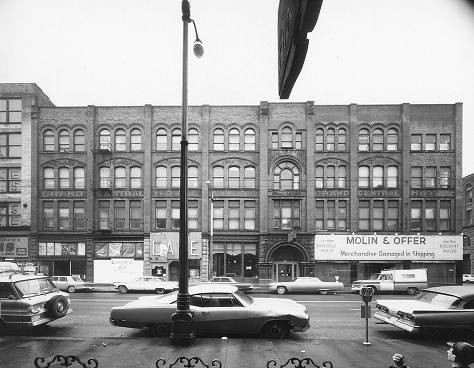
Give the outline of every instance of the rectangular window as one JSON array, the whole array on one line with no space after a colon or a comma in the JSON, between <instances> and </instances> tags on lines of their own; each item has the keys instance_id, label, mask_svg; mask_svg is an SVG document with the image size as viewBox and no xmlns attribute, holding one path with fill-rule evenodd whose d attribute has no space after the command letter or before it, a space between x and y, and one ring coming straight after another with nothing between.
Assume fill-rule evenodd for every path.
<instances>
[{"instance_id":1,"label":"rectangular window","mask_svg":"<svg viewBox=\"0 0 474 368\"><path fill-rule=\"evenodd\" d=\"M110 201L106 200L106 201L101 200L100 202L99 200L99 229L102 230L107 230L111 229L110 210Z\"/></svg>"},{"instance_id":2,"label":"rectangular window","mask_svg":"<svg viewBox=\"0 0 474 368\"><path fill-rule=\"evenodd\" d=\"M20 177L21 173L21 168L0 168L0 193L17 193L21 192L21 181Z\"/></svg>"},{"instance_id":3,"label":"rectangular window","mask_svg":"<svg viewBox=\"0 0 474 368\"><path fill-rule=\"evenodd\" d=\"M450 188L450 167L440 167L439 172L439 188L444 188L442 189Z\"/></svg>"},{"instance_id":4,"label":"rectangular window","mask_svg":"<svg viewBox=\"0 0 474 368\"><path fill-rule=\"evenodd\" d=\"M411 151L421 151L422 143L422 135L420 134L412 134L411 137L411 145L410 147Z\"/></svg>"},{"instance_id":5,"label":"rectangular window","mask_svg":"<svg viewBox=\"0 0 474 368\"><path fill-rule=\"evenodd\" d=\"M436 134L427 134L425 135L424 146L424 150L427 151L435 151L436 149Z\"/></svg>"},{"instance_id":6,"label":"rectangular window","mask_svg":"<svg viewBox=\"0 0 474 368\"><path fill-rule=\"evenodd\" d=\"M425 188L435 188L436 186L436 176L437 178L436 171L436 167L426 167L425 170Z\"/></svg>"},{"instance_id":7,"label":"rectangular window","mask_svg":"<svg viewBox=\"0 0 474 368\"><path fill-rule=\"evenodd\" d=\"M414 231L418 230L419 232L421 229L421 216L422 202L419 200L414 200L412 201L411 202L411 208L410 215L411 219L410 230Z\"/></svg>"},{"instance_id":8,"label":"rectangular window","mask_svg":"<svg viewBox=\"0 0 474 368\"><path fill-rule=\"evenodd\" d=\"M118 229L122 229L126 228L126 216L125 201L115 201L114 204L114 215L115 225L114 227Z\"/></svg>"},{"instance_id":9,"label":"rectangular window","mask_svg":"<svg viewBox=\"0 0 474 368\"><path fill-rule=\"evenodd\" d=\"M451 135L449 134L440 134L439 145L439 150L442 151L450 151L451 149Z\"/></svg>"},{"instance_id":10,"label":"rectangular window","mask_svg":"<svg viewBox=\"0 0 474 368\"><path fill-rule=\"evenodd\" d=\"M326 188L334 188L335 186L335 166L327 166L326 169Z\"/></svg>"},{"instance_id":11,"label":"rectangular window","mask_svg":"<svg viewBox=\"0 0 474 368\"><path fill-rule=\"evenodd\" d=\"M70 228L70 224L69 219L70 218L69 213L69 202L67 201L60 201L58 202L59 224L59 229L62 230L66 230Z\"/></svg>"},{"instance_id":12,"label":"rectangular window","mask_svg":"<svg viewBox=\"0 0 474 368\"><path fill-rule=\"evenodd\" d=\"M0 133L0 158L21 158L21 133Z\"/></svg>"},{"instance_id":13,"label":"rectangular window","mask_svg":"<svg viewBox=\"0 0 474 368\"><path fill-rule=\"evenodd\" d=\"M315 229L316 231L323 230L324 228L324 201L322 200L316 200L315 207Z\"/></svg>"},{"instance_id":14,"label":"rectangular window","mask_svg":"<svg viewBox=\"0 0 474 368\"><path fill-rule=\"evenodd\" d=\"M213 210L213 220L214 230L223 230L224 228L224 201L214 201Z\"/></svg>"},{"instance_id":15,"label":"rectangular window","mask_svg":"<svg viewBox=\"0 0 474 368\"><path fill-rule=\"evenodd\" d=\"M240 226L240 201L229 201L228 204L228 212L229 230L239 230Z\"/></svg>"},{"instance_id":16,"label":"rectangular window","mask_svg":"<svg viewBox=\"0 0 474 368\"><path fill-rule=\"evenodd\" d=\"M360 200L359 203L359 230L364 231L368 231L369 229L370 215L370 201L364 200Z\"/></svg>"},{"instance_id":17,"label":"rectangular window","mask_svg":"<svg viewBox=\"0 0 474 368\"><path fill-rule=\"evenodd\" d=\"M43 204L43 228L47 229L51 229L55 227L54 214L54 202L52 201L44 201Z\"/></svg>"},{"instance_id":18,"label":"rectangular window","mask_svg":"<svg viewBox=\"0 0 474 368\"><path fill-rule=\"evenodd\" d=\"M180 227L180 202L178 201L171 201L171 228L174 229L179 229Z\"/></svg>"},{"instance_id":19,"label":"rectangular window","mask_svg":"<svg viewBox=\"0 0 474 368\"><path fill-rule=\"evenodd\" d=\"M441 200L440 203L440 231L450 231L451 229L451 202L448 200Z\"/></svg>"},{"instance_id":20,"label":"rectangular window","mask_svg":"<svg viewBox=\"0 0 474 368\"><path fill-rule=\"evenodd\" d=\"M0 99L0 124L16 124L22 122L22 99Z\"/></svg>"},{"instance_id":21,"label":"rectangular window","mask_svg":"<svg viewBox=\"0 0 474 368\"><path fill-rule=\"evenodd\" d=\"M278 149L279 147L279 136L277 132L273 132L271 135L272 143L272 149Z\"/></svg>"},{"instance_id":22,"label":"rectangular window","mask_svg":"<svg viewBox=\"0 0 474 368\"><path fill-rule=\"evenodd\" d=\"M273 218L274 222L274 228L276 229L285 230L300 229L300 200L273 200L274 208L274 214Z\"/></svg>"},{"instance_id":23,"label":"rectangular window","mask_svg":"<svg viewBox=\"0 0 474 368\"><path fill-rule=\"evenodd\" d=\"M337 224L337 229L340 230L346 230L347 222L347 201L343 200L338 200L337 203L338 203Z\"/></svg>"},{"instance_id":24,"label":"rectangular window","mask_svg":"<svg viewBox=\"0 0 474 368\"><path fill-rule=\"evenodd\" d=\"M194 200L190 200L188 203L188 229L191 230L198 230L198 201Z\"/></svg>"},{"instance_id":25,"label":"rectangular window","mask_svg":"<svg viewBox=\"0 0 474 368\"><path fill-rule=\"evenodd\" d=\"M74 201L73 206L73 217L74 225L73 223L74 230L84 230L85 228L85 206L84 201Z\"/></svg>"},{"instance_id":26,"label":"rectangular window","mask_svg":"<svg viewBox=\"0 0 474 368\"><path fill-rule=\"evenodd\" d=\"M399 206L398 201L390 201L389 199L388 204L388 209L387 230L390 231L398 231L399 229Z\"/></svg>"},{"instance_id":27,"label":"rectangular window","mask_svg":"<svg viewBox=\"0 0 474 368\"><path fill-rule=\"evenodd\" d=\"M411 187L414 188L422 188L422 167L415 166L417 167L411 167Z\"/></svg>"},{"instance_id":28,"label":"rectangular window","mask_svg":"<svg viewBox=\"0 0 474 368\"><path fill-rule=\"evenodd\" d=\"M297 132L295 135L296 142L295 143L295 148L298 149L302 149L302 134L301 132Z\"/></svg>"},{"instance_id":29,"label":"rectangular window","mask_svg":"<svg viewBox=\"0 0 474 368\"><path fill-rule=\"evenodd\" d=\"M374 200L373 203L373 230L377 231L381 231L384 230L384 201L382 200Z\"/></svg>"},{"instance_id":30,"label":"rectangular window","mask_svg":"<svg viewBox=\"0 0 474 368\"><path fill-rule=\"evenodd\" d=\"M244 229L252 231L256 229L256 202L254 201L244 201Z\"/></svg>"},{"instance_id":31,"label":"rectangular window","mask_svg":"<svg viewBox=\"0 0 474 368\"><path fill-rule=\"evenodd\" d=\"M4 202L0 204L0 227L11 227L20 226L20 202Z\"/></svg>"},{"instance_id":32,"label":"rectangular window","mask_svg":"<svg viewBox=\"0 0 474 368\"><path fill-rule=\"evenodd\" d=\"M129 212L130 220L130 229L141 229L142 227L142 202L139 200L132 200L128 203L130 203L130 214Z\"/></svg>"},{"instance_id":33,"label":"rectangular window","mask_svg":"<svg viewBox=\"0 0 474 368\"><path fill-rule=\"evenodd\" d=\"M333 200L328 200L327 203L327 228L328 230L332 230L335 229L335 220L336 222L335 213L335 201Z\"/></svg>"},{"instance_id":34,"label":"rectangular window","mask_svg":"<svg viewBox=\"0 0 474 368\"><path fill-rule=\"evenodd\" d=\"M155 210L156 228L161 229L166 229L166 220L167 216L166 212L167 206L166 200L157 200L155 203Z\"/></svg>"},{"instance_id":35,"label":"rectangular window","mask_svg":"<svg viewBox=\"0 0 474 368\"><path fill-rule=\"evenodd\" d=\"M425 206L425 217L424 221L425 225L425 230L428 231L435 231L436 229L436 210L437 202L435 201L426 201Z\"/></svg>"}]
</instances>

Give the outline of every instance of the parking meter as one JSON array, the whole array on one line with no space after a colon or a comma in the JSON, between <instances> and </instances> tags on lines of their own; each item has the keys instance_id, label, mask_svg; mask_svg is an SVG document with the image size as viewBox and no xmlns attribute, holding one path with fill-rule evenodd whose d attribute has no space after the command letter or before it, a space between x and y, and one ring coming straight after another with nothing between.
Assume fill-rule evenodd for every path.
<instances>
[{"instance_id":1,"label":"parking meter","mask_svg":"<svg viewBox=\"0 0 474 368\"><path fill-rule=\"evenodd\" d=\"M371 302L374 294L374 290L372 287L368 287L364 286L360 289L360 293L363 302Z\"/></svg>"}]
</instances>

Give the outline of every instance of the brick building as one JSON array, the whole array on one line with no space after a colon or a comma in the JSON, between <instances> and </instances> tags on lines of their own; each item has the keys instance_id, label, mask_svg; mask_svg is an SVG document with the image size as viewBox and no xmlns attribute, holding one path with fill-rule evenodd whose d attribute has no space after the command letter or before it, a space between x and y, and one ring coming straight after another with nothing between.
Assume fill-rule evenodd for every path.
<instances>
[{"instance_id":1,"label":"brick building","mask_svg":"<svg viewBox=\"0 0 474 368\"><path fill-rule=\"evenodd\" d=\"M459 272L464 190L461 186L462 104L422 105L314 105L312 101L304 103L261 103L254 106L189 106L188 210L190 274L194 279L206 279L212 275L234 274L236 278L254 282L314 275L330 281L336 276L346 283L385 268L427 267L432 282L452 283ZM1 162L2 178L0 238L5 242L16 236L8 252L0 248L0 258L34 263L46 274L83 274L89 281L107 282L140 274L158 274L177 280L179 215L179 183L181 110L179 106L113 106L56 107L35 84L0 84ZM331 252L325 246L333 241Z\"/></svg>"},{"instance_id":2,"label":"brick building","mask_svg":"<svg viewBox=\"0 0 474 368\"><path fill-rule=\"evenodd\" d=\"M464 242L464 273L474 273L474 227L473 204L474 173L463 178L464 204L464 222L463 226Z\"/></svg>"}]
</instances>

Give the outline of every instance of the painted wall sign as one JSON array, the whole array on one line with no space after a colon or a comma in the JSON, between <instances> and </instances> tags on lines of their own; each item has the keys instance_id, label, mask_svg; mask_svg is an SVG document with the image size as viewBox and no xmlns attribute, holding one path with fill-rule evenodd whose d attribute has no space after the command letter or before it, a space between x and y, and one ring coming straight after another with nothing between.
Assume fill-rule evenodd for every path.
<instances>
[{"instance_id":1,"label":"painted wall sign","mask_svg":"<svg viewBox=\"0 0 474 368\"><path fill-rule=\"evenodd\" d=\"M150 233L150 253L154 260L162 261L165 262L169 260L179 260L179 232L159 232L157 233ZM188 259L201 259L202 255L202 236L201 232L190 232L188 236Z\"/></svg>"},{"instance_id":2,"label":"painted wall sign","mask_svg":"<svg viewBox=\"0 0 474 368\"><path fill-rule=\"evenodd\" d=\"M318 197L349 197L350 195L350 190L332 189L325 189L321 190L315 190L315 196Z\"/></svg>"},{"instance_id":3,"label":"painted wall sign","mask_svg":"<svg viewBox=\"0 0 474 368\"><path fill-rule=\"evenodd\" d=\"M129 258L114 258L106 260L102 260L94 259L94 283L111 283L119 281L131 281L143 275L143 260L137 260Z\"/></svg>"},{"instance_id":4,"label":"painted wall sign","mask_svg":"<svg viewBox=\"0 0 474 368\"><path fill-rule=\"evenodd\" d=\"M143 197L144 193L143 190L113 190L110 192L102 191L98 191L97 194L98 197Z\"/></svg>"},{"instance_id":5,"label":"painted wall sign","mask_svg":"<svg viewBox=\"0 0 474 368\"><path fill-rule=\"evenodd\" d=\"M461 235L428 235L424 236L412 235L315 235L315 260L372 260L377 261L384 260L401 261L405 260L420 261L454 261L463 259L463 239Z\"/></svg>"},{"instance_id":6,"label":"painted wall sign","mask_svg":"<svg viewBox=\"0 0 474 368\"><path fill-rule=\"evenodd\" d=\"M0 257L28 257L28 237L0 237Z\"/></svg>"},{"instance_id":7,"label":"painted wall sign","mask_svg":"<svg viewBox=\"0 0 474 368\"><path fill-rule=\"evenodd\" d=\"M400 197L401 195L401 191L397 189L370 189L362 190L360 188L357 192L358 197Z\"/></svg>"},{"instance_id":8,"label":"painted wall sign","mask_svg":"<svg viewBox=\"0 0 474 368\"><path fill-rule=\"evenodd\" d=\"M57 191L41 190L39 196L43 198L82 198L86 197L86 192L77 190L75 191Z\"/></svg>"}]
</instances>

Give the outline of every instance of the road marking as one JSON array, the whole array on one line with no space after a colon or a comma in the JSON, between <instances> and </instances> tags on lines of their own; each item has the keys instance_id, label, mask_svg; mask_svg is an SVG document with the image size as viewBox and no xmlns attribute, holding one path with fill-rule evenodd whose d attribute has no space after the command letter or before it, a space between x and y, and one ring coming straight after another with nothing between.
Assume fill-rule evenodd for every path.
<instances>
[{"instance_id":1,"label":"road marking","mask_svg":"<svg viewBox=\"0 0 474 368\"><path fill-rule=\"evenodd\" d=\"M138 300L136 299L111 299L97 298L93 299L83 298L72 298L72 301L87 301L102 302L104 301L113 303L114 302L130 302ZM353 303L351 304L358 303L362 303L359 301L325 301L305 300L293 300L299 303Z\"/></svg>"}]
</instances>

